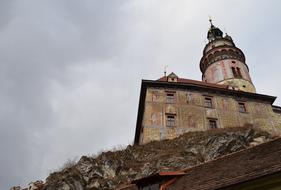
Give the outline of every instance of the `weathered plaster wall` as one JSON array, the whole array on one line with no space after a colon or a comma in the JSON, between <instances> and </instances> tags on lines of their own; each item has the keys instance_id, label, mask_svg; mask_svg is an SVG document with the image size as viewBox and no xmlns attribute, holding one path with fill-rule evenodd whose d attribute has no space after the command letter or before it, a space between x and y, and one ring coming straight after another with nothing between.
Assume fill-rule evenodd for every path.
<instances>
[{"instance_id":1,"label":"weathered plaster wall","mask_svg":"<svg viewBox=\"0 0 281 190\"><path fill-rule=\"evenodd\" d=\"M230 86L235 87L237 87L237 89L242 91L255 93L256 92L255 88L252 83L246 80L242 79L239 79L235 78L237 79L232 78L232 79L225 80L218 83L216 84L221 84Z\"/></svg>"},{"instance_id":2,"label":"weathered plaster wall","mask_svg":"<svg viewBox=\"0 0 281 190\"><path fill-rule=\"evenodd\" d=\"M276 126L277 130L278 131L276 131L278 135L279 133L278 134L279 130L277 129L281 129L281 113L280 112L278 113L274 112L272 116L272 122L271 120L272 124L272 125ZM275 130L275 129L276 128L272 129Z\"/></svg>"},{"instance_id":3,"label":"weathered plaster wall","mask_svg":"<svg viewBox=\"0 0 281 190\"><path fill-rule=\"evenodd\" d=\"M203 77L203 81L210 83L226 84L227 85L233 86L237 86L239 90L245 91L248 92L255 92L255 88L252 83L251 80L250 76L248 72L248 69L245 64L240 61L232 59L225 59L227 60L222 60L214 63L209 66L205 72ZM232 71L232 67L236 68L240 68L241 73L242 77L241 79L237 78L235 80L235 77Z\"/></svg>"},{"instance_id":4,"label":"weathered plaster wall","mask_svg":"<svg viewBox=\"0 0 281 190\"><path fill-rule=\"evenodd\" d=\"M217 124L219 128L236 127L238 126L251 125L265 129L273 133L281 134L281 114L278 114L272 111L271 103L262 102L257 100L243 99L238 99L238 97L228 96L217 94L207 93L196 91L175 90L159 88L149 88L147 91L144 113L140 145L151 141L158 140L169 139L174 138L186 132L190 131L207 130L209 125L209 118L217 119ZM176 127L166 127L166 114L175 114L176 118ZM166 95L167 91L174 91L175 95L175 103L166 103ZM206 96L212 96L213 108L206 108L204 104ZM238 102L245 102L246 108L246 113L239 112Z\"/></svg>"},{"instance_id":5,"label":"weathered plaster wall","mask_svg":"<svg viewBox=\"0 0 281 190\"><path fill-rule=\"evenodd\" d=\"M239 67L241 71L242 77L246 80L251 81L251 79L248 73L248 70L245 64L240 61L232 59L225 59L227 60L222 60L214 63L210 65L207 69L204 74L204 79L211 83L216 83L229 78L234 78L234 76L232 72L231 67Z\"/></svg>"}]
</instances>

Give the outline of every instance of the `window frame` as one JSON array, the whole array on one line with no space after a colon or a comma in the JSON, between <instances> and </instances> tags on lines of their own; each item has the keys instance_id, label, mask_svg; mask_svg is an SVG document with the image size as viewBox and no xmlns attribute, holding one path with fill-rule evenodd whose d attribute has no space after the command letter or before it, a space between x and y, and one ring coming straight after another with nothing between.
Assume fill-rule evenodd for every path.
<instances>
[{"instance_id":1,"label":"window frame","mask_svg":"<svg viewBox=\"0 0 281 190\"><path fill-rule=\"evenodd\" d=\"M238 67L236 67L236 71L237 71L238 78L242 78L242 76L241 69Z\"/></svg>"},{"instance_id":2,"label":"window frame","mask_svg":"<svg viewBox=\"0 0 281 190\"><path fill-rule=\"evenodd\" d=\"M172 104L176 102L176 93L174 92L166 92L166 103Z\"/></svg>"},{"instance_id":3,"label":"window frame","mask_svg":"<svg viewBox=\"0 0 281 190\"><path fill-rule=\"evenodd\" d=\"M174 114L166 114L166 127L176 127L176 115Z\"/></svg>"},{"instance_id":4,"label":"window frame","mask_svg":"<svg viewBox=\"0 0 281 190\"><path fill-rule=\"evenodd\" d=\"M231 67L232 73L235 79L236 78L243 78L241 71L241 68L239 67Z\"/></svg>"},{"instance_id":5,"label":"window frame","mask_svg":"<svg viewBox=\"0 0 281 190\"><path fill-rule=\"evenodd\" d=\"M204 96L204 107L207 108L214 108L213 97L208 96Z\"/></svg>"},{"instance_id":6,"label":"window frame","mask_svg":"<svg viewBox=\"0 0 281 190\"><path fill-rule=\"evenodd\" d=\"M236 68L235 67L231 67L232 73L234 78L237 77L237 76Z\"/></svg>"},{"instance_id":7,"label":"window frame","mask_svg":"<svg viewBox=\"0 0 281 190\"><path fill-rule=\"evenodd\" d=\"M238 102L238 111L241 113L247 113L247 109L246 104L245 102ZM241 108L242 108L242 109L241 110Z\"/></svg>"},{"instance_id":8,"label":"window frame","mask_svg":"<svg viewBox=\"0 0 281 190\"><path fill-rule=\"evenodd\" d=\"M218 128L217 119L212 118L208 118L208 128L211 129L217 129ZM212 125L213 124L215 125Z\"/></svg>"}]
</instances>

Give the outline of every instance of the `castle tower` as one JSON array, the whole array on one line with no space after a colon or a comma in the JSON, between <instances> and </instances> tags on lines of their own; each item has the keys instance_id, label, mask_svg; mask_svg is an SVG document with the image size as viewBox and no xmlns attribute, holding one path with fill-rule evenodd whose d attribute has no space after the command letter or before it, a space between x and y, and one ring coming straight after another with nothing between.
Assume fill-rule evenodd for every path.
<instances>
[{"instance_id":1,"label":"castle tower","mask_svg":"<svg viewBox=\"0 0 281 190\"><path fill-rule=\"evenodd\" d=\"M212 20L210 20L211 25L207 35L209 42L205 47L203 51L203 56L200 61L200 69L202 73L202 81L209 83L228 85L230 89L254 93L256 92L255 88L251 80L249 73L249 69L245 61L245 57L243 53L240 49L236 47L231 37L228 35L223 36L223 32L212 24Z\"/></svg>"},{"instance_id":2,"label":"castle tower","mask_svg":"<svg viewBox=\"0 0 281 190\"><path fill-rule=\"evenodd\" d=\"M203 74L202 81L198 81L180 77L173 72L156 80L142 80L141 87L137 120L136 127L134 144L145 144L149 142L174 138L186 132L211 130L217 128L225 128L249 126L259 127L274 134L281 134L281 107L272 105L277 97L255 93L255 88L251 81L248 67L245 62L245 57L242 51L236 47L232 39L228 34L224 35L220 29L214 26L211 21L211 26L208 32L208 43L204 49L203 56L200 62L200 68Z\"/></svg>"}]
</instances>

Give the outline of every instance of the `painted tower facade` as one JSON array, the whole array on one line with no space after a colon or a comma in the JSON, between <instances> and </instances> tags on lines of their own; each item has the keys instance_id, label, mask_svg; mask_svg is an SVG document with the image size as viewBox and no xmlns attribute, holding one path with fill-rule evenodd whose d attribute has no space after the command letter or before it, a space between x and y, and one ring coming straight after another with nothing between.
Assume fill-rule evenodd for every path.
<instances>
[{"instance_id":1,"label":"painted tower facade","mask_svg":"<svg viewBox=\"0 0 281 190\"><path fill-rule=\"evenodd\" d=\"M236 47L231 37L228 35L223 36L223 32L218 28L213 25L210 19L211 26L208 32L207 37L209 42L205 47L203 51L203 56L200 62L200 69L202 73L202 79L204 82L211 83L227 85L233 89L248 92L255 93L256 91L251 79L248 66L247 66L244 54L240 49Z\"/></svg>"}]
</instances>

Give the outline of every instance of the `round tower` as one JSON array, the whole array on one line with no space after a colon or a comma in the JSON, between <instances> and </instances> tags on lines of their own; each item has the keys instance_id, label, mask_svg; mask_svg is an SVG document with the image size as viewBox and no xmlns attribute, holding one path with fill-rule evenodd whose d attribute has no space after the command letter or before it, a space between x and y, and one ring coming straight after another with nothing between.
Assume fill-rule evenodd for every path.
<instances>
[{"instance_id":1,"label":"round tower","mask_svg":"<svg viewBox=\"0 0 281 190\"><path fill-rule=\"evenodd\" d=\"M209 83L228 85L230 88L247 92L255 93L256 91L249 74L249 69L246 63L244 53L240 49L236 47L231 37L227 34L223 36L223 32L212 24L212 20L210 20L211 26L208 32L207 37L209 41L206 45L203 51L203 56L200 61L200 69L202 73L202 81Z\"/></svg>"}]
</instances>

